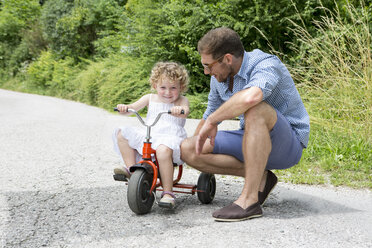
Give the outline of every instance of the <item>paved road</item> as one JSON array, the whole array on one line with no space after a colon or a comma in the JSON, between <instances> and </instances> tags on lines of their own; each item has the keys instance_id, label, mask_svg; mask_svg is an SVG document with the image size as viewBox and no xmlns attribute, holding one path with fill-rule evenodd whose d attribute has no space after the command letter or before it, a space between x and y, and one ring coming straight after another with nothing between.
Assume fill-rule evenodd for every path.
<instances>
[{"instance_id":1,"label":"paved road","mask_svg":"<svg viewBox=\"0 0 372 248\"><path fill-rule=\"evenodd\" d=\"M239 194L243 182L240 178L217 176L217 191L215 200L209 205L201 205L195 195L178 194L177 207L173 212L166 211L154 205L151 213L143 216L137 216L130 211L127 204L125 184L112 180L112 168L121 163L112 150L110 135L112 129L120 124L137 125L136 118L124 117L90 106L60 99L0 90L0 247L217 247L372 247L372 192L368 190L354 190L342 188L294 185L279 183L264 206L264 217L237 223L217 223L210 217L213 211L234 201ZM187 167L182 182L189 183L196 183L199 172ZM187 120L187 133L192 133L197 121ZM232 122L225 126L230 128L236 124Z\"/></svg>"}]
</instances>

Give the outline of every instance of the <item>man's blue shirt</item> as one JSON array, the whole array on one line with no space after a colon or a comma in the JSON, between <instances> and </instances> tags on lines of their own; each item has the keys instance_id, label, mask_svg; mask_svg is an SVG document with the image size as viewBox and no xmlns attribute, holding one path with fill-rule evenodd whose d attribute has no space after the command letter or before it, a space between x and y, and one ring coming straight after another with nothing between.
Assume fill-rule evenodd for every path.
<instances>
[{"instance_id":1,"label":"man's blue shirt","mask_svg":"<svg viewBox=\"0 0 372 248\"><path fill-rule=\"evenodd\" d=\"M288 121L296 133L299 140L305 148L307 147L310 129L309 116L306 110L289 72L283 63L274 55L265 53L258 49L256 49L251 52L245 52L240 70L234 77L234 83L232 93L229 89L229 79L225 82L218 82L214 76L211 77L210 86L210 92L208 98L208 106L203 117L205 119L226 101L230 99L233 94L242 90L255 86L260 88L263 93L263 100L279 111ZM241 129L244 129L244 115L239 116Z\"/></svg>"}]
</instances>

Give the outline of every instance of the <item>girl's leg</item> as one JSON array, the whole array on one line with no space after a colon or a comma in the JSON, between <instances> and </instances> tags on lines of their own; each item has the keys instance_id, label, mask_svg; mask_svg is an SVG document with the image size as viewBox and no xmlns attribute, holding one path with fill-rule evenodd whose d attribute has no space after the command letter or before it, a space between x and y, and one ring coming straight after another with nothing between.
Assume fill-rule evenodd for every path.
<instances>
[{"instance_id":1,"label":"girl's leg","mask_svg":"<svg viewBox=\"0 0 372 248\"><path fill-rule=\"evenodd\" d=\"M128 140L123 137L121 133L121 131L120 129L117 135L117 142L119 149L119 150L127 168L128 168L136 163L136 151L132 148L129 145ZM123 173L116 173L116 172L120 172L120 170L116 170L115 175L116 174L123 174ZM127 173L126 170L124 170L124 174L128 174ZM129 177L130 177L130 173L129 175L125 175Z\"/></svg>"},{"instance_id":2,"label":"girl's leg","mask_svg":"<svg viewBox=\"0 0 372 248\"><path fill-rule=\"evenodd\" d=\"M156 154L159 165L160 174L161 178L162 186L165 193L165 191L172 192L173 190L173 175L174 171L173 164L172 156L173 154L173 150L164 145L160 145L156 150ZM163 198L164 197L174 198L169 194L164 194Z\"/></svg>"}]
</instances>

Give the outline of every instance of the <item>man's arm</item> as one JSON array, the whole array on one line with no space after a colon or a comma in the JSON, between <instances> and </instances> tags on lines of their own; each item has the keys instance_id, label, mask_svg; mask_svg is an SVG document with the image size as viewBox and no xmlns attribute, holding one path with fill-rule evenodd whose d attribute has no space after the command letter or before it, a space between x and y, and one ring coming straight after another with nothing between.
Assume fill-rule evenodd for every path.
<instances>
[{"instance_id":1,"label":"man's arm","mask_svg":"<svg viewBox=\"0 0 372 248\"><path fill-rule=\"evenodd\" d=\"M198 132L198 136L196 142L196 154L200 154L207 138L210 138L210 144L214 147L214 142L217 131L217 127L218 123L224 120L230 119L240 115L246 112L250 108L260 103L263 99L263 93L261 89L257 87L252 87L241 91L235 94L206 119L202 124L200 123L197 130Z\"/></svg>"},{"instance_id":2,"label":"man's arm","mask_svg":"<svg viewBox=\"0 0 372 248\"><path fill-rule=\"evenodd\" d=\"M263 91L259 88L254 86L250 88L243 90L235 94L227 101L222 105L213 113L208 117L206 121L213 125L217 125L217 123L230 119L234 118L246 112L247 110L261 102L263 99Z\"/></svg>"},{"instance_id":3,"label":"man's arm","mask_svg":"<svg viewBox=\"0 0 372 248\"><path fill-rule=\"evenodd\" d=\"M197 136L199 134L200 130L204 124L205 122L204 118L203 120L202 118L198 125L195 131L193 136Z\"/></svg>"}]
</instances>

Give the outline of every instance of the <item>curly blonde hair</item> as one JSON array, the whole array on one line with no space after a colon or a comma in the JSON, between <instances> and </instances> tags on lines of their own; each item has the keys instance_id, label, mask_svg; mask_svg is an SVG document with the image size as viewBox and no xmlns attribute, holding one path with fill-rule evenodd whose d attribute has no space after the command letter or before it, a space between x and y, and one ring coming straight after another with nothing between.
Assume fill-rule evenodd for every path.
<instances>
[{"instance_id":1,"label":"curly blonde hair","mask_svg":"<svg viewBox=\"0 0 372 248\"><path fill-rule=\"evenodd\" d=\"M176 62L157 62L152 69L151 74L149 81L152 88L156 89L157 84L164 78L166 78L175 83L179 82L180 83L181 93L183 93L187 91L187 87L189 82L189 76L187 71L185 67L182 65Z\"/></svg>"}]
</instances>

